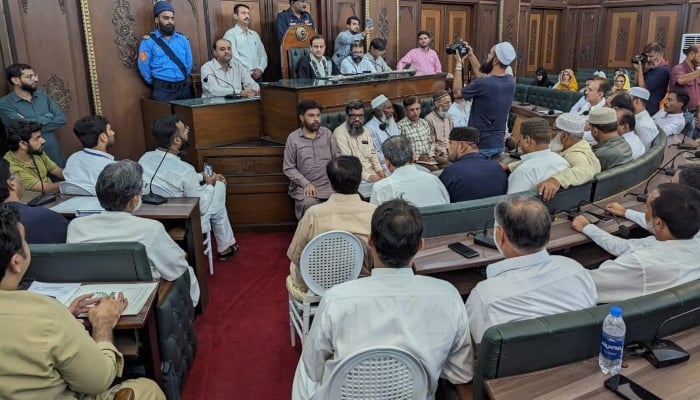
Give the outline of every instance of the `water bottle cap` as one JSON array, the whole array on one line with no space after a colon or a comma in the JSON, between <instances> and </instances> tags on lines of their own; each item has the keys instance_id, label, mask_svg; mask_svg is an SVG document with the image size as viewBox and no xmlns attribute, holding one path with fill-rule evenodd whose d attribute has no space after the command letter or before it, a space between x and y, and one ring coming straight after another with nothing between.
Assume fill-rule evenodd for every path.
<instances>
[{"instance_id":1,"label":"water bottle cap","mask_svg":"<svg viewBox=\"0 0 700 400\"><path fill-rule=\"evenodd\" d=\"M611 306L610 309L610 315L612 315L614 317L618 317L618 318L622 316L622 311L620 307L616 306Z\"/></svg>"}]
</instances>

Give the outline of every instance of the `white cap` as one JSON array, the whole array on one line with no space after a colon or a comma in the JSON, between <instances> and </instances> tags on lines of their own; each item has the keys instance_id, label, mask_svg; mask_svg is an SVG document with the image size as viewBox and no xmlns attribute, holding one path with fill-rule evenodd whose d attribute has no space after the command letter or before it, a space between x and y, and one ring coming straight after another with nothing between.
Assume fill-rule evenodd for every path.
<instances>
[{"instance_id":1,"label":"white cap","mask_svg":"<svg viewBox=\"0 0 700 400\"><path fill-rule=\"evenodd\" d=\"M557 117L554 124L555 128L572 134L580 138L583 135L586 119L578 114L574 113L563 113Z\"/></svg>"},{"instance_id":2,"label":"white cap","mask_svg":"<svg viewBox=\"0 0 700 400\"><path fill-rule=\"evenodd\" d=\"M641 87L632 87L628 90L628 94L635 97L648 101L650 96L650 92L646 89Z\"/></svg>"},{"instance_id":3,"label":"white cap","mask_svg":"<svg viewBox=\"0 0 700 400\"><path fill-rule=\"evenodd\" d=\"M371 106L372 110L374 110L378 108L388 101L390 100L385 96L386 95L380 94L371 101Z\"/></svg>"},{"instance_id":4,"label":"white cap","mask_svg":"<svg viewBox=\"0 0 700 400\"><path fill-rule=\"evenodd\" d=\"M498 59L503 65L507 66L511 64L515 60L516 56L516 52L514 48L511 43L507 42L502 42L495 45L495 53Z\"/></svg>"}]
</instances>

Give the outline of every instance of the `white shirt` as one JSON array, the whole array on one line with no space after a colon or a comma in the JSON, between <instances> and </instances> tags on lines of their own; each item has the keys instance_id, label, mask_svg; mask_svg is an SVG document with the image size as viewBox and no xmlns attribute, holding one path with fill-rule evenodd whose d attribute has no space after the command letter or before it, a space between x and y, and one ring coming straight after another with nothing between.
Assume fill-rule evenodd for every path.
<instances>
[{"instance_id":1,"label":"white shirt","mask_svg":"<svg viewBox=\"0 0 700 400\"><path fill-rule=\"evenodd\" d=\"M202 85L202 98L213 97L220 97L231 94L240 92L244 89L248 89L259 90L259 84L252 79L249 71L241 64L232 60L228 69L224 69L215 58L203 64L200 70Z\"/></svg>"},{"instance_id":2,"label":"white shirt","mask_svg":"<svg viewBox=\"0 0 700 400\"><path fill-rule=\"evenodd\" d=\"M453 127L467 127L469 122L472 100L462 100L458 99L453 102L448 110L449 115L452 119Z\"/></svg>"},{"instance_id":3,"label":"white shirt","mask_svg":"<svg viewBox=\"0 0 700 400\"><path fill-rule=\"evenodd\" d=\"M596 289L589 272L576 261L567 257L550 255L544 249L536 253L503 260L487 267L487 279L478 283L471 292L466 302L466 307L473 339L476 343L480 343L484 333L489 327L509 322L529 319L592 307L596 305Z\"/></svg>"},{"instance_id":4,"label":"white shirt","mask_svg":"<svg viewBox=\"0 0 700 400\"><path fill-rule=\"evenodd\" d=\"M635 114L636 125L635 128L635 133L637 134L644 145L646 150L650 150L651 144L657 136L659 132L658 128L656 124L647 111L644 110L639 113Z\"/></svg>"},{"instance_id":5,"label":"white shirt","mask_svg":"<svg viewBox=\"0 0 700 400\"><path fill-rule=\"evenodd\" d=\"M214 190L214 186L206 184L200 185L203 178L201 174L196 172L193 166L171 153L158 149L154 151L147 152L139 159L139 163L143 168L144 193L149 193L151 180L154 174L153 184L163 189L164 193L156 192L167 197L199 197L200 214L206 214L210 207L213 207ZM162 166L158 167L163 159Z\"/></svg>"},{"instance_id":6,"label":"white shirt","mask_svg":"<svg viewBox=\"0 0 700 400\"><path fill-rule=\"evenodd\" d=\"M521 192L533 189L539 183L557 173L570 167L569 163L562 157L548 149L521 155L522 162L510 175L508 179L508 194Z\"/></svg>"},{"instance_id":7,"label":"white shirt","mask_svg":"<svg viewBox=\"0 0 700 400\"><path fill-rule=\"evenodd\" d=\"M633 159L638 158L646 152L644 145L639 137L633 130L629 132L625 133L621 136L628 142L632 150L632 155Z\"/></svg>"},{"instance_id":8,"label":"white shirt","mask_svg":"<svg viewBox=\"0 0 700 400\"><path fill-rule=\"evenodd\" d=\"M684 116L682 112L675 114L670 114L664 110L659 110L653 117L653 121L660 127L661 127L667 136L677 135L682 132L686 124Z\"/></svg>"},{"instance_id":9,"label":"white shirt","mask_svg":"<svg viewBox=\"0 0 700 400\"><path fill-rule=\"evenodd\" d=\"M367 72L376 72L374 65L368 60L366 58L362 58L359 64L356 64L353 60L351 56L346 56L342 61L340 65L340 74L361 74Z\"/></svg>"},{"instance_id":10,"label":"white shirt","mask_svg":"<svg viewBox=\"0 0 700 400\"><path fill-rule=\"evenodd\" d=\"M468 383L473 375L473 357L467 315L457 290L450 283L430 277L415 275L410 268L375 268L369 277L342 283L328 290L323 297L304 345L293 387L293 399L308 398L297 391L305 380L325 384L339 361L353 353L369 346L380 345L398 346L410 352L420 360L428 376L430 399L436 390L439 376L455 384ZM323 386L314 398L325 399Z\"/></svg>"},{"instance_id":11,"label":"white shirt","mask_svg":"<svg viewBox=\"0 0 700 400\"><path fill-rule=\"evenodd\" d=\"M267 55L263 44L257 32L250 29L244 31L240 26L236 25L224 34L224 38L232 43L232 58L250 71L257 68L264 72L268 63Z\"/></svg>"},{"instance_id":12,"label":"white shirt","mask_svg":"<svg viewBox=\"0 0 700 400\"><path fill-rule=\"evenodd\" d=\"M392 71L391 67L387 63L383 57L374 58L371 53L368 52L364 54L363 58L368 60L369 62L373 64L375 72L387 72Z\"/></svg>"},{"instance_id":13,"label":"white shirt","mask_svg":"<svg viewBox=\"0 0 700 400\"><path fill-rule=\"evenodd\" d=\"M571 113L577 113L581 114L582 112L586 110L589 105L585 98L585 94L574 104L570 110Z\"/></svg>"},{"instance_id":14,"label":"white shirt","mask_svg":"<svg viewBox=\"0 0 700 400\"><path fill-rule=\"evenodd\" d=\"M103 168L114 161L114 156L108 153L93 149L84 149L74 153L69 157L63 170L64 180L79 186L88 191L94 196L96 195L95 186L98 177Z\"/></svg>"},{"instance_id":15,"label":"white shirt","mask_svg":"<svg viewBox=\"0 0 700 400\"><path fill-rule=\"evenodd\" d=\"M400 197L418 207L423 207L432 205L449 204L450 200L449 194L440 179L431 173L422 171L417 168L415 164L408 164L394 170L390 176L375 182L372 191L370 202L372 204L379 205L386 201Z\"/></svg>"},{"instance_id":16,"label":"white shirt","mask_svg":"<svg viewBox=\"0 0 700 400\"><path fill-rule=\"evenodd\" d=\"M626 209L624 217L638 225L639 227L648 231L653 234L653 229L647 225L646 217L644 212L642 212L630 209ZM700 237L700 230L696 235L696 237Z\"/></svg>"},{"instance_id":17,"label":"white shirt","mask_svg":"<svg viewBox=\"0 0 700 400\"><path fill-rule=\"evenodd\" d=\"M384 157L381 146L389 137L400 135L400 131L395 120L387 121L385 130L380 129L380 124L382 123L377 117L372 117L364 126L370 133L376 153L379 162L384 170L385 174L389 172L386 166Z\"/></svg>"},{"instance_id":18,"label":"white shirt","mask_svg":"<svg viewBox=\"0 0 700 400\"><path fill-rule=\"evenodd\" d=\"M590 271L598 291L598 302L605 303L618 301L653 293L680 285L693 280L700 279L700 239L674 240L659 241L653 236L641 239L624 239L616 237L591 224L584 228L583 233L605 250L618 258L603 262L598 269Z\"/></svg>"},{"instance_id":19,"label":"white shirt","mask_svg":"<svg viewBox=\"0 0 700 400\"><path fill-rule=\"evenodd\" d=\"M153 279L163 278L168 281L173 281L177 279L184 273L189 272L191 282L190 293L194 307L198 304L200 293L198 282L193 270L187 263L186 254L172 239L159 221L138 217L126 212L119 212L105 211L101 213L73 219L68 226L66 243L133 242L140 242L145 246Z\"/></svg>"}]
</instances>

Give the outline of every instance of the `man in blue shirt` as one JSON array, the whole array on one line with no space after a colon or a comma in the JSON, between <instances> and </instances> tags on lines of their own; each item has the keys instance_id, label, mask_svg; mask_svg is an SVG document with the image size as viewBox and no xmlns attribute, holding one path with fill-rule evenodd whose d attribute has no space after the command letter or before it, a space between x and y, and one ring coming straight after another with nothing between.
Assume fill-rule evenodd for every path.
<instances>
[{"instance_id":1,"label":"man in blue shirt","mask_svg":"<svg viewBox=\"0 0 700 400\"><path fill-rule=\"evenodd\" d=\"M508 42L501 42L490 49L487 62L481 66L472 49L468 47L470 53L466 56L472 66L473 70L477 70L487 76L477 79L461 90L461 97L466 100L472 100L471 114L468 126L476 128L480 134L479 151L482 156L489 158L501 153L505 146L505 133L507 121L515 91L515 82L512 77L506 74L506 69L516 58L515 48Z\"/></svg>"},{"instance_id":2,"label":"man in blue shirt","mask_svg":"<svg viewBox=\"0 0 700 400\"><path fill-rule=\"evenodd\" d=\"M38 90L38 76L28 64L13 64L6 68L6 77L12 88L8 94L0 99L0 118L7 129L13 121L21 120L35 122L40 125L42 136L46 143L44 149L50 158L60 167L65 166L65 159L54 131L66 124L66 117L58 105L50 98L46 92Z\"/></svg>"},{"instance_id":3,"label":"man in blue shirt","mask_svg":"<svg viewBox=\"0 0 700 400\"><path fill-rule=\"evenodd\" d=\"M287 9L277 14L275 22L275 29L278 37L278 41L281 43L284 35L291 25L310 25L315 31L315 25L311 14L305 11L306 7L306 0L289 0L290 7Z\"/></svg>"},{"instance_id":4,"label":"man in blue shirt","mask_svg":"<svg viewBox=\"0 0 700 400\"><path fill-rule=\"evenodd\" d=\"M445 186L450 196L451 203L488 197L505 194L507 190L507 176L505 172L497 162L483 157L479 152L480 135L476 128L468 127L458 127L451 130L449 137L448 159L453 163L445 168L439 178Z\"/></svg>"},{"instance_id":5,"label":"man in blue shirt","mask_svg":"<svg viewBox=\"0 0 700 400\"><path fill-rule=\"evenodd\" d=\"M139 47L138 68L144 80L153 87L152 99L162 101L169 101L188 98L192 97L187 79L193 68L192 54L188 38L175 31L174 14L174 9L170 2L165 0L159 0L154 4L153 9L154 18L158 29L143 37ZM170 56L166 50L170 50L174 58Z\"/></svg>"},{"instance_id":6,"label":"man in blue shirt","mask_svg":"<svg viewBox=\"0 0 700 400\"><path fill-rule=\"evenodd\" d=\"M42 243L65 243L68 224L68 220L60 214L44 207L30 207L20 201L23 194L23 185L15 175L11 174L8 161L0 158L0 202L5 202L17 209L20 213L21 221L25 228L26 241L31 244Z\"/></svg>"},{"instance_id":7,"label":"man in blue shirt","mask_svg":"<svg viewBox=\"0 0 700 400\"><path fill-rule=\"evenodd\" d=\"M659 110L661 101L665 97L668 87L670 76L670 68L667 61L664 58L664 46L657 42L653 42L646 45L643 52L648 58L647 64L637 63L633 64L636 74L637 85L648 90L650 94L649 98L646 104L646 109L652 117Z\"/></svg>"}]
</instances>

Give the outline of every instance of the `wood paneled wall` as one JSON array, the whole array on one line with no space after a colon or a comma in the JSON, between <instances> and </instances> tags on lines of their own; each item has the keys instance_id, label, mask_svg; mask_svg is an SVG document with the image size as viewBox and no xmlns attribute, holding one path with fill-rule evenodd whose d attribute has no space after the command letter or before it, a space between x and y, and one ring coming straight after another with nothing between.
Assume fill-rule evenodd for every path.
<instances>
[{"instance_id":1,"label":"wood paneled wall","mask_svg":"<svg viewBox=\"0 0 700 400\"><path fill-rule=\"evenodd\" d=\"M562 68L580 68L630 66L629 61L648 41L657 40L667 44L666 58L672 63L678 62L680 35L685 32L700 32L700 0L497 0L307 0L307 10L312 14L319 32L326 36L330 56L335 35L345 28L347 16L372 17L375 25L374 37L384 37L388 43L387 60L391 65L416 44L416 32L424 26L436 32L435 47L442 59L446 71L451 72L452 60L444 54L444 46L458 35L473 45L477 56L482 60L492 45L502 39L511 41L517 49L516 75L529 76L538 65L545 65L554 75ZM99 111L109 118L118 135L114 151L117 157L138 158L146 148L140 113L139 99L151 91L142 81L135 66L137 48L141 37L153 29L152 0L3 0L0 27L0 58L5 66L13 62L29 62L40 75L41 83L67 113L69 124L58 131L59 139L67 155L80 147L71 130L73 122L83 115ZM288 0L172 0L176 13L176 28L190 38L197 70L211 55L211 42L232 26L232 8L241 1L252 9L252 28L259 32L268 49L269 65L264 77L267 81L279 79L279 47L274 30L275 15L289 6ZM0 90L6 90L8 83L2 83Z\"/></svg>"}]
</instances>

